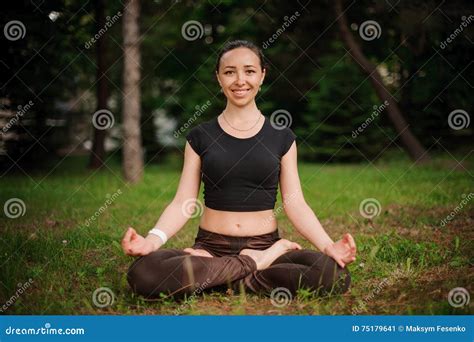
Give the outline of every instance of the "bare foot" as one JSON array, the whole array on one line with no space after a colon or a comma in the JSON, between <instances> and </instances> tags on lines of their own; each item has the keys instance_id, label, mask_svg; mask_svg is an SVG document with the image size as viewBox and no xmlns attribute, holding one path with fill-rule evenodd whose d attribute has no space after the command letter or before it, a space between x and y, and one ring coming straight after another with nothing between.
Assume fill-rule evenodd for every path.
<instances>
[{"instance_id":1,"label":"bare foot","mask_svg":"<svg viewBox=\"0 0 474 342\"><path fill-rule=\"evenodd\" d=\"M209 257L213 257L210 253L203 249L197 249L189 248L185 248L183 251L192 255L196 256Z\"/></svg>"},{"instance_id":2,"label":"bare foot","mask_svg":"<svg viewBox=\"0 0 474 342\"><path fill-rule=\"evenodd\" d=\"M240 255L247 255L251 257L256 262L257 266L257 270L261 270L266 268L270 266L273 261L283 254L291 250L302 249L302 248L299 244L290 241L286 239L281 239L267 249L264 250L244 249L240 252Z\"/></svg>"}]
</instances>

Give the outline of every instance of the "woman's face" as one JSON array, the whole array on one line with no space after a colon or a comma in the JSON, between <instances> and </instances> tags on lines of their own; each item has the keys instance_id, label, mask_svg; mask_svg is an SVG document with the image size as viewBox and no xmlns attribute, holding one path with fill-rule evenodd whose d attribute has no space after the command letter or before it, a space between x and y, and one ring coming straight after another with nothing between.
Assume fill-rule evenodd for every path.
<instances>
[{"instance_id":1,"label":"woman's face","mask_svg":"<svg viewBox=\"0 0 474 342\"><path fill-rule=\"evenodd\" d=\"M225 95L230 102L239 107L244 106L253 101L265 77L265 70L262 71L259 58L253 51L245 47L241 47L229 51L222 55L218 72L217 77Z\"/></svg>"}]
</instances>

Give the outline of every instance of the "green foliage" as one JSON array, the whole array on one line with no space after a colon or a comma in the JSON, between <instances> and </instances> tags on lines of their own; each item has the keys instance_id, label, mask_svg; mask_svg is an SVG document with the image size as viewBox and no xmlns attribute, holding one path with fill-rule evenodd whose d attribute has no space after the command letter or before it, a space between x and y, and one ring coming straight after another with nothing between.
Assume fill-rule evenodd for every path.
<instances>
[{"instance_id":1,"label":"green foliage","mask_svg":"<svg viewBox=\"0 0 474 342\"><path fill-rule=\"evenodd\" d=\"M435 243L431 242L420 242L414 243L412 240L401 237L395 233L388 235L384 235L373 241L374 245L377 249L375 253L371 253L371 257L377 258L384 262L393 263L401 262L409 266L413 263L413 264L421 267L434 266L438 265L445 260L446 256L441 253L442 248Z\"/></svg>"},{"instance_id":2,"label":"green foliage","mask_svg":"<svg viewBox=\"0 0 474 342\"><path fill-rule=\"evenodd\" d=\"M362 73L357 65L348 56L338 59L338 54L333 54L320 59L321 68L314 71L312 75L312 82L317 85L308 95L309 100L308 111L303 114L304 128L297 129L300 136L304 137L305 143L299 148L303 159L315 161L359 161L372 160L380 151L380 143L388 140L380 126L381 118L384 113L376 110L381 104L380 100L376 97L368 79ZM365 122L369 117L372 121L363 129L362 133L357 132L354 137L353 132ZM338 50L340 55L344 55L344 50L339 46Z\"/></svg>"}]
</instances>

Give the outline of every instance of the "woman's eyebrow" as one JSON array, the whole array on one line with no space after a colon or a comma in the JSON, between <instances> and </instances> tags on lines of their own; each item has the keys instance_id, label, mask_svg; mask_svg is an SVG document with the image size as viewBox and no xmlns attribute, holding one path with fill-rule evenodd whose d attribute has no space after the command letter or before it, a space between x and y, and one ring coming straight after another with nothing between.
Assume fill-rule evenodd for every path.
<instances>
[{"instance_id":1,"label":"woman's eyebrow","mask_svg":"<svg viewBox=\"0 0 474 342\"><path fill-rule=\"evenodd\" d=\"M234 69L237 67L233 66L226 66L223 68L234 68ZM255 69L255 66L253 65L244 65L244 67L254 67Z\"/></svg>"}]
</instances>

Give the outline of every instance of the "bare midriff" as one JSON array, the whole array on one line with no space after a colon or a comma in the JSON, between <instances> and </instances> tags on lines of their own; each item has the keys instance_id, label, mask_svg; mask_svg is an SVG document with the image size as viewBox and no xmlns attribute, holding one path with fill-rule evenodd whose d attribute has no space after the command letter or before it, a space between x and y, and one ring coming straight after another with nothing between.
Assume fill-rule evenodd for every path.
<instances>
[{"instance_id":1,"label":"bare midriff","mask_svg":"<svg viewBox=\"0 0 474 342\"><path fill-rule=\"evenodd\" d=\"M252 236L270 233L277 229L277 221L272 209L257 211L245 212L223 211L204 207L204 211L200 221L200 226L201 228L215 233L232 236Z\"/></svg>"}]
</instances>

